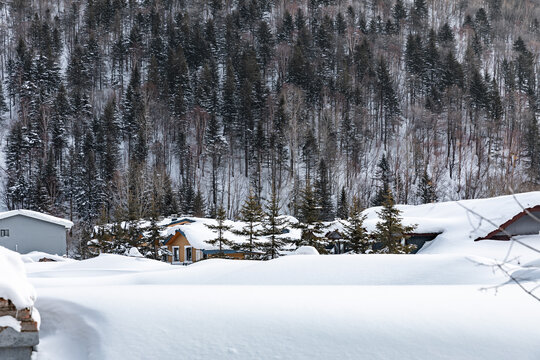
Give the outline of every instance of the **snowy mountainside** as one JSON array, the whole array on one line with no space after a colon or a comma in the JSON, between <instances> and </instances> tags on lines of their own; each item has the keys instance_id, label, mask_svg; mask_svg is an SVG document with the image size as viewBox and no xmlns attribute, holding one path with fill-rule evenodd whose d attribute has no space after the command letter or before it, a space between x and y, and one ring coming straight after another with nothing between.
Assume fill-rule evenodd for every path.
<instances>
[{"instance_id":1,"label":"snowy mountainside","mask_svg":"<svg viewBox=\"0 0 540 360\"><path fill-rule=\"evenodd\" d=\"M507 194L510 183L515 191L537 190L540 176L540 148L538 132L538 45L540 9L538 1L376 1L372 2L302 1L275 3L255 0L166 2L100 0L91 2L35 1L3 4L0 17L6 50L2 52L0 114L4 122L2 141L4 204L7 209L29 208L76 221L75 243L95 224L174 213L189 213L199 216L212 215L223 205L229 217L236 217L250 191L263 201L269 199L274 184L283 213L297 216L302 191L310 184L315 186L324 219L334 217L343 201L358 198L366 207L372 203L379 188L389 186L400 203L414 204L423 201L423 186L432 186L432 195L444 201ZM383 172L380 165L384 154L388 164Z\"/></svg>"}]
</instances>

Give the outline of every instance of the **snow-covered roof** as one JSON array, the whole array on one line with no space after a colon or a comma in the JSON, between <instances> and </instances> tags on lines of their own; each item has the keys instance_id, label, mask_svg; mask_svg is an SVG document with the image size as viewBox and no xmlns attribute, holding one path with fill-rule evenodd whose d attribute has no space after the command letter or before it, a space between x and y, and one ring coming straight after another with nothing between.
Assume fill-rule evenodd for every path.
<instances>
[{"instance_id":1,"label":"snow-covered roof","mask_svg":"<svg viewBox=\"0 0 540 360\"><path fill-rule=\"evenodd\" d=\"M441 233L432 243L424 247L421 252L455 252L462 252L464 242L472 244L476 239L484 237L515 216L523 211L523 209L540 205L540 191L482 199L463 200L419 205L395 205L401 212L401 216L405 225L417 225L415 233ZM368 231L373 231L379 219L377 213L382 207L367 208L363 213L367 216L365 224Z\"/></svg>"},{"instance_id":2,"label":"snow-covered roof","mask_svg":"<svg viewBox=\"0 0 540 360\"><path fill-rule=\"evenodd\" d=\"M206 242L217 237L217 232L210 229L206 225L217 225L217 221L214 219L191 217L182 217L183 220L188 220L181 224L175 225L171 225L167 218L160 223L167 226L161 233L162 236L167 237L173 235L178 231L182 233L194 248L202 250L214 250L218 249L218 245L212 245ZM224 233L224 238L238 244L244 243L248 239L244 236L235 234L233 231L242 229L246 224L245 222L226 220L224 225L232 226L231 230ZM296 239L300 237L300 230L288 226L289 232L280 236ZM286 218L291 224L297 222L295 218L288 216Z\"/></svg>"},{"instance_id":3,"label":"snow-covered roof","mask_svg":"<svg viewBox=\"0 0 540 360\"><path fill-rule=\"evenodd\" d=\"M63 226L67 229L69 229L74 225L71 221L35 211L22 209L18 209L0 213L0 220L19 215L21 215L43 221Z\"/></svg>"}]
</instances>

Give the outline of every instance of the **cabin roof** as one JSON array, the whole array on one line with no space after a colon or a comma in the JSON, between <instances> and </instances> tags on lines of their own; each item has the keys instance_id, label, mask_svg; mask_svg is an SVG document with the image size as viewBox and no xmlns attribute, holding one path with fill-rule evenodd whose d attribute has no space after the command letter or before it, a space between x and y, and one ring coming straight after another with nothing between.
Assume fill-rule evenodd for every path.
<instances>
[{"instance_id":1,"label":"cabin roof","mask_svg":"<svg viewBox=\"0 0 540 360\"><path fill-rule=\"evenodd\" d=\"M540 205L539 205L531 207L527 208L526 208L504 223L502 224L496 229L492 231L484 237L480 237L474 240L476 240L491 239L502 230L506 229L509 226L523 217L533 212L540 212Z\"/></svg>"},{"instance_id":2,"label":"cabin roof","mask_svg":"<svg viewBox=\"0 0 540 360\"><path fill-rule=\"evenodd\" d=\"M0 220L8 218L15 216L20 215L47 222L63 226L67 229L70 229L74 224L70 221L66 219L61 218L35 211L23 209L19 209L17 210L13 210L0 213Z\"/></svg>"}]
</instances>

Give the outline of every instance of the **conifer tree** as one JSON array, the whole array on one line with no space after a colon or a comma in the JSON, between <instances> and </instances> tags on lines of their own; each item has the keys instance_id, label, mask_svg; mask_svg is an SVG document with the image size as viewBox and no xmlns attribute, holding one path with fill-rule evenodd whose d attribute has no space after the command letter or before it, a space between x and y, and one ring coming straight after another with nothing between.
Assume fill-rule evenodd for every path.
<instances>
[{"instance_id":1,"label":"conifer tree","mask_svg":"<svg viewBox=\"0 0 540 360\"><path fill-rule=\"evenodd\" d=\"M280 256L279 252L283 247L288 239L282 236L287 226L289 225L286 219L279 214L281 208L279 204L279 200L275 186L273 183L272 188L271 196L266 206L265 216L262 223L265 240L259 245L263 253L263 257L266 259L273 259Z\"/></svg>"},{"instance_id":2,"label":"conifer tree","mask_svg":"<svg viewBox=\"0 0 540 360\"><path fill-rule=\"evenodd\" d=\"M395 207L392 193L389 189L386 194L382 209L377 212L380 220L376 225L376 229L372 234L374 242L380 244L381 248L375 252L390 254L406 254L411 252L417 247L414 245L406 244L407 234L411 233L417 226L407 226L403 225L400 216L401 211Z\"/></svg>"},{"instance_id":3,"label":"conifer tree","mask_svg":"<svg viewBox=\"0 0 540 360\"><path fill-rule=\"evenodd\" d=\"M331 200L331 193L329 176L329 172L324 159L322 159L319 164L318 174L318 178L315 184L315 193L319 199L318 201L320 210L319 213L319 219L323 221L329 221L334 219L334 209Z\"/></svg>"},{"instance_id":4,"label":"conifer tree","mask_svg":"<svg viewBox=\"0 0 540 360\"><path fill-rule=\"evenodd\" d=\"M135 156L136 161L141 161L146 158L144 150L145 145L143 142L146 136L146 122L143 97L140 88L140 71L138 66L136 65L131 74L130 82L126 91L123 106L123 130L128 142L128 149L130 152L130 157ZM136 144L142 144L141 148L137 149Z\"/></svg>"},{"instance_id":5,"label":"conifer tree","mask_svg":"<svg viewBox=\"0 0 540 360\"><path fill-rule=\"evenodd\" d=\"M381 136L383 140L385 149L390 135L390 130L394 128L397 117L401 112L398 99L385 61L383 57L379 58L376 74L377 76L377 88L378 92L377 99L382 117L382 123L383 123Z\"/></svg>"},{"instance_id":6,"label":"conifer tree","mask_svg":"<svg viewBox=\"0 0 540 360\"><path fill-rule=\"evenodd\" d=\"M308 180L304 189L301 193L301 201L300 208L301 222L296 225L301 231L301 237L296 246L313 246L321 253L326 253L325 244L326 246L326 241L324 237L327 226L324 225L320 220L320 208L314 192L309 180Z\"/></svg>"},{"instance_id":7,"label":"conifer tree","mask_svg":"<svg viewBox=\"0 0 540 360\"><path fill-rule=\"evenodd\" d=\"M402 21L406 19L407 15L403 0L396 0L396 2L393 7L392 10L392 16L398 29L402 27L401 26Z\"/></svg>"},{"instance_id":8,"label":"conifer tree","mask_svg":"<svg viewBox=\"0 0 540 360\"><path fill-rule=\"evenodd\" d=\"M420 199L422 204L432 203L437 201L436 189L431 178L428 174L426 169L425 169L419 184L418 186L417 195Z\"/></svg>"},{"instance_id":9,"label":"conifer tree","mask_svg":"<svg viewBox=\"0 0 540 360\"><path fill-rule=\"evenodd\" d=\"M213 246L217 245L218 249L217 257L225 257L224 251L226 247L230 247L233 243L231 241L225 238L225 232L230 230L233 227L225 224L226 218L226 213L222 205L217 210L215 220L216 218L217 223L216 225L210 224L205 224L206 227L217 232L217 237L213 239L207 240L205 241Z\"/></svg>"},{"instance_id":10,"label":"conifer tree","mask_svg":"<svg viewBox=\"0 0 540 360\"><path fill-rule=\"evenodd\" d=\"M348 219L348 223L343 223L343 238L345 241L345 248L351 252L357 254L362 254L372 252L372 245L373 241L370 237L364 223L366 216L362 214L362 209L359 201L355 197L350 208L350 216Z\"/></svg>"},{"instance_id":11,"label":"conifer tree","mask_svg":"<svg viewBox=\"0 0 540 360\"><path fill-rule=\"evenodd\" d=\"M341 219L345 219L349 217L349 207L346 194L345 187L342 187L341 193L337 203L337 210L336 214L337 218Z\"/></svg>"},{"instance_id":12,"label":"conifer tree","mask_svg":"<svg viewBox=\"0 0 540 360\"><path fill-rule=\"evenodd\" d=\"M160 226L158 224L158 211L157 206L155 199L153 199L152 204L150 223L150 226L146 229L145 233L146 247L143 251L143 255L155 259L160 259L160 255L161 253L160 249L162 242L164 239L161 234L160 230Z\"/></svg>"},{"instance_id":13,"label":"conifer tree","mask_svg":"<svg viewBox=\"0 0 540 360\"><path fill-rule=\"evenodd\" d=\"M248 258L252 259L255 258L255 254L257 247L256 241L258 240L260 236L264 234L263 230L261 227L261 223L265 215L263 210L257 198L250 189L248 197L242 207L240 220L247 224L240 230L234 231L235 234L248 237L248 242L237 247L238 249L243 251L248 254Z\"/></svg>"},{"instance_id":14,"label":"conifer tree","mask_svg":"<svg viewBox=\"0 0 540 360\"><path fill-rule=\"evenodd\" d=\"M198 217L205 217L206 215L206 207L204 199L202 193L200 189L197 189L197 191L193 200L193 216Z\"/></svg>"},{"instance_id":15,"label":"conifer tree","mask_svg":"<svg viewBox=\"0 0 540 360\"><path fill-rule=\"evenodd\" d=\"M386 195L390 189L391 177L390 168L385 154L384 153L381 159L377 166L378 167L376 175L376 178L379 182L379 184L376 195L372 202L372 206L381 206L384 202Z\"/></svg>"}]
</instances>

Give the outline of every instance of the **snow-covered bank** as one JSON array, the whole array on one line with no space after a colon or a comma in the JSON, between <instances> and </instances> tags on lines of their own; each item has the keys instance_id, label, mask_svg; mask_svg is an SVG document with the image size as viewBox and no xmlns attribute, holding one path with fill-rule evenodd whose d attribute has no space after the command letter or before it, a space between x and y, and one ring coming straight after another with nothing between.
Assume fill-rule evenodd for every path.
<instances>
[{"instance_id":1,"label":"snow-covered bank","mask_svg":"<svg viewBox=\"0 0 540 360\"><path fill-rule=\"evenodd\" d=\"M174 267L150 260L108 255L85 261L66 263L51 267L49 263L26 263L30 278L39 292L38 303L43 319L38 360L90 359L251 359L505 359L509 358L534 359L540 357L537 341L540 336L538 303L512 284L497 290L480 290L504 282L506 278L488 265L492 260L465 255L367 255L291 256L265 262L251 261L209 260L185 267Z\"/></svg>"},{"instance_id":2,"label":"snow-covered bank","mask_svg":"<svg viewBox=\"0 0 540 360\"><path fill-rule=\"evenodd\" d=\"M307 286L303 287L275 286L144 286L107 287L107 291L100 287L41 289L38 305L51 317L44 320L39 359L168 359L175 358L198 359L473 359L537 359L540 355L538 347L540 313L537 303L514 287L504 289L496 296L491 292L479 292L477 286L450 287L446 286ZM63 348L68 348L72 353L66 356Z\"/></svg>"}]
</instances>

